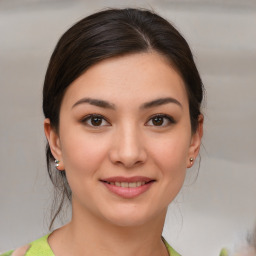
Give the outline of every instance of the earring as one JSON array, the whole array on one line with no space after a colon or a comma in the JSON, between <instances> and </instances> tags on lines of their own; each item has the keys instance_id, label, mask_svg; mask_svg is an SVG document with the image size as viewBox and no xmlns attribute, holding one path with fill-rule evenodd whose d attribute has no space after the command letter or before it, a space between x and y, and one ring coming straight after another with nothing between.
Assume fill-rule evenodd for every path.
<instances>
[{"instance_id":1,"label":"earring","mask_svg":"<svg viewBox=\"0 0 256 256\"><path fill-rule=\"evenodd\" d=\"M55 162L55 166L56 168L59 167L60 163L59 165L60 161L56 159Z\"/></svg>"},{"instance_id":2,"label":"earring","mask_svg":"<svg viewBox=\"0 0 256 256\"><path fill-rule=\"evenodd\" d=\"M189 160L191 165L193 164L194 158L192 156Z\"/></svg>"}]
</instances>

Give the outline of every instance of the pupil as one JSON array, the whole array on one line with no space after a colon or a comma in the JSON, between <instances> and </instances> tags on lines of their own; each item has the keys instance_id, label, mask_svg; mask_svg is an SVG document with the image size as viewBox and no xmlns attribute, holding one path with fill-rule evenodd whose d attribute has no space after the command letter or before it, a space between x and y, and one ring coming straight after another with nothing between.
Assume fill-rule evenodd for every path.
<instances>
[{"instance_id":1,"label":"pupil","mask_svg":"<svg viewBox=\"0 0 256 256\"><path fill-rule=\"evenodd\" d=\"M154 125L159 126L163 124L163 118L161 117L154 117L153 122Z\"/></svg>"},{"instance_id":2,"label":"pupil","mask_svg":"<svg viewBox=\"0 0 256 256\"><path fill-rule=\"evenodd\" d=\"M98 117L93 117L91 121L91 123L95 126L97 126L101 125L102 121L102 118Z\"/></svg>"}]
</instances>

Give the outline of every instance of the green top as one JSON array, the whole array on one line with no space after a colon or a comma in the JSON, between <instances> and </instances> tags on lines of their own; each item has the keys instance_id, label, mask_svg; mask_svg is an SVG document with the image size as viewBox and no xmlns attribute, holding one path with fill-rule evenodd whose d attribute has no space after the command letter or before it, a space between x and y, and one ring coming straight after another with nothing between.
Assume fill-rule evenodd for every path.
<instances>
[{"instance_id":1,"label":"green top","mask_svg":"<svg viewBox=\"0 0 256 256\"><path fill-rule=\"evenodd\" d=\"M47 235L35 241L30 243L29 245L19 248L18 249L9 251L0 255L1 256L12 256L12 255L14 252L21 253L20 255L27 256L54 256L54 254L49 245L47 239L50 234ZM167 242L163 237L163 242L165 243L166 247L168 250L170 256L182 256L176 252ZM23 249L24 253L22 255L22 251Z\"/></svg>"},{"instance_id":2,"label":"green top","mask_svg":"<svg viewBox=\"0 0 256 256\"><path fill-rule=\"evenodd\" d=\"M10 251L0 255L1 256L11 256L16 250L16 252L20 251L25 250L24 256L54 256L54 255L48 243L47 239L50 234L40 238L35 241L30 243L29 246L29 248L27 250L26 249L27 246L22 247L15 250Z\"/></svg>"},{"instance_id":3,"label":"green top","mask_svg":"<svg viewBox=\"0 0 256 256\"><path fill-rule=\"evenodd\" d=\"M166 247L168 251L170 256L182 256L176 252L167 242L162 236L163 243L164 242Z\"/></svg>"},{"instance_id":4,"label":"green top","mask_svg":"<svg viewBox=\"0 0 256 256\"><path fill-rule=\"evenodd\" d=\"M221 251L220 256L228 256L229 254L228 255L228 250L225 248L224 247Z\"/></svg>"}]
</instances>

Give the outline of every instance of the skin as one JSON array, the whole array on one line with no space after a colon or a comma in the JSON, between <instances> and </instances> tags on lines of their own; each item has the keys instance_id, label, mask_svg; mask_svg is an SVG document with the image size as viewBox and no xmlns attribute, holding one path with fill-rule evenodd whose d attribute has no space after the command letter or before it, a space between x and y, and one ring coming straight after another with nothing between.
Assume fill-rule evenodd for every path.
<instances>
[{"instance_id":1,"label":"skin","mask_svg":"<svg viewBox=\"0 0 256 256\"><path fill-rule=\"evenodd\" d=\"M200 115L198 130L192 135L190 121L188 100L184 83L181 77L164 57L154 51L111 58L103 61L90 68L69 86L62 101L60 112L60 122L58 134L51 126L50 120L46 119L44 124L46 136L49 142L52 153L56 159L60 160L59 171L65 170L72 193L72 219L70 223L52 233L49 238L49 243L56 255L121 255L137 255L144 256L168 255L165 246L161 240L161 236L168 205L172 202L181 188L184 181L187 168L191 167L190 157L196 158L201 143L203 119ZM145 176L155 180L147 191L133 198L123 198L109 191L101 180L114 176L130 177L135 176ZM85 98L103 100L109 102L114 109L96 106L86 102L80 102ZM158 105L145 107L145 103L169 97L175 100ZM95 126L91 118L85 118L92 114L102 115L104 119L100 119L100 126ZM165 117L160 117L158 124L151 119L158 114L163 114L171 117L171 121Z\"/></svg>"}]
</instances>

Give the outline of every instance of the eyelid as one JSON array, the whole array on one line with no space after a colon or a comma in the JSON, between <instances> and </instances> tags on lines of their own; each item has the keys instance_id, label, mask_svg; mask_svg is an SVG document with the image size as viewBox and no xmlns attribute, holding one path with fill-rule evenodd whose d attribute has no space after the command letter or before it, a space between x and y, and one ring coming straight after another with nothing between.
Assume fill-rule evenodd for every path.
<instances>
[{"instance_id":1,"label":"eyelid","mask_svg":"<svg viewBox=\"0 0 256 256\"><path fill-rule=\"evenodd\" d=\"M146 123L146 124L150 121L155 117L161 117L167 119L169 123L170 126L170 124L174 124L176 123L175 119L171 116L166 114L164 114L158 113L160 114L155 114L150 117ZM168 125L163 125L165 126L155 126L156 127L164 127ZM150 126L154 126L154 125L148 125Z\"/></svg>"},{"instance_id":2,"label":"eyelid","mask_svg":"<svg viewBox=\"0 0 256 256\"><path fill-rule=\"evenodd\" d=\"M80 120L81 122L86 124L87 126L97 128L105 126L109 126L111 125L110 123L103 115L94 113L95 114L89 114L85 116ZM91 120L89 119L94 117L98 117L102 119L103 120L108 123L108 125L104 125L94 126L87 123L88 120Z\"/></svg>"}]
</instances>

